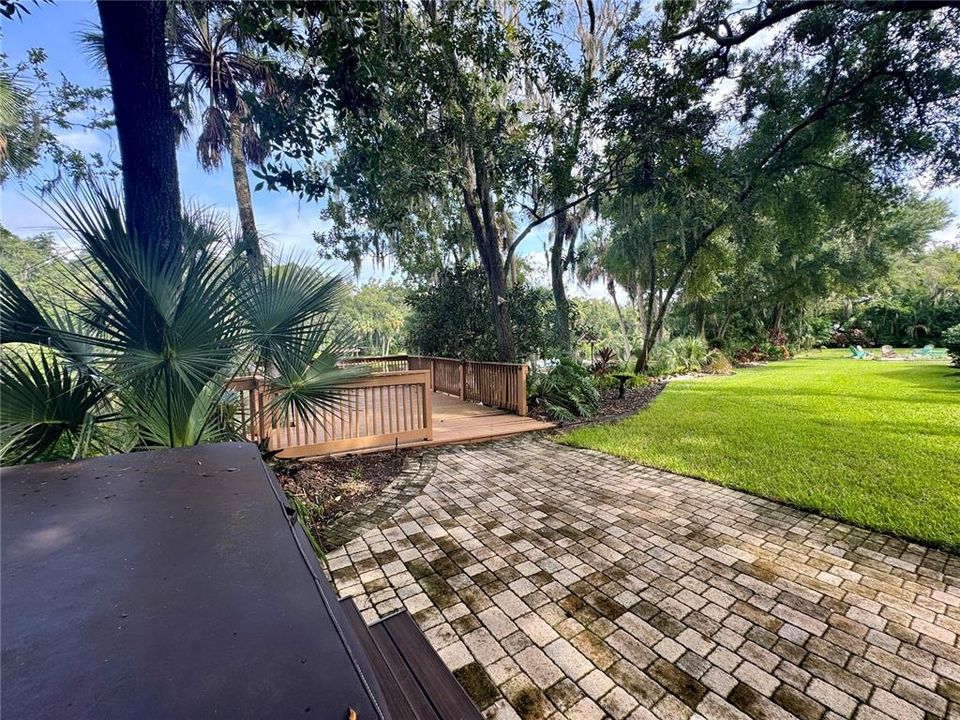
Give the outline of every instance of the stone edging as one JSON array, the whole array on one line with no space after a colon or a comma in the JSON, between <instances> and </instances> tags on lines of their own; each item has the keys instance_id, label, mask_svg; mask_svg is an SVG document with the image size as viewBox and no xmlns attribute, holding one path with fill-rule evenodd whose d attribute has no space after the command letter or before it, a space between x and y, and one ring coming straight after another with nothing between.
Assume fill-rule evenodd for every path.
<instances>
[{"instance_id":1,"label":"stone edging","mask_svg":"<svg viewBox=\"0 0 960 720\"><path fill-rule=\"evenodd\" d=\"M405 458L404 467L383 491L365 503L338 518L328 527L323 530L318 539L324 550L328 552L346 543L390 518L411 499L419 494L433 476L437 466L437 453L431 449L415 455L411 454Z\"/></svg>"}]
</instances>

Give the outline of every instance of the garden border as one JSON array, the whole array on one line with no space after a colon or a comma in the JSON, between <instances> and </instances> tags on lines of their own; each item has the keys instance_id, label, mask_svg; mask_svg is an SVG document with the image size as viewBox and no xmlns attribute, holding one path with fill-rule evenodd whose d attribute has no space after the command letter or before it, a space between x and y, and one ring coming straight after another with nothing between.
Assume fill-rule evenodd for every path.
<instances>
[{"instance_id":1,"label":"garden border","mask_svg":"<svg viewBox=\"0 0 960 720\"><path fill-rule=\"evenodd\" d=\"M379 493L364 503L339 517L320 533L318 540L325 553L339 547L390 518L411 499L419 494L433 476L437 466L437 451L433 449L405 456L403 467L396 477Z\"/></svg>"}]
</instances>

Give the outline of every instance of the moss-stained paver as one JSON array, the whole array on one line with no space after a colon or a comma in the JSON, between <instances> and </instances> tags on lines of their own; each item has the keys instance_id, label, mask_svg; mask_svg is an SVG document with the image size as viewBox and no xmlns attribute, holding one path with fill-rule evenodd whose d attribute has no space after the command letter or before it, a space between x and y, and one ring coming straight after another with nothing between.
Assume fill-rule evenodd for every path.
<instances>
[{"instance_id":1,"label":"moss-stained paver","mask_svg":"<svg viewBox=\"0 0 960 720\"><path fill-rule=\"evenodd\" d=\"M329 567L341 596L353 596L368 622L405 607L481 709L490 718L800 718L804 720L960 718L960 558L704 482L646 468L594 452L561 447L542 440L522 439L474 447L444 449L437 456L436 472L425 488L392 516L328 555Z\"/></svg>"}]
</instances>

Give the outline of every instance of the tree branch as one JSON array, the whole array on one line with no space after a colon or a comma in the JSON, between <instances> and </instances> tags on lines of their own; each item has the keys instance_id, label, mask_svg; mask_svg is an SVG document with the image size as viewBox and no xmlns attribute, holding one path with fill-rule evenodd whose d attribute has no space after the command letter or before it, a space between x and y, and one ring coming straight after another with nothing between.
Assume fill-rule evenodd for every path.
<instances>
[{"instance_id":1,"label":"tree branch","mask_svg":"<svg viewBox=\"0 0 960 720\"><path fill-rule=\"evenodd\" d=\"M823 6L833 6L848 10L867 13L888 12L894 13L913 12L928 12L933 10L955 6L955 0L877 0L860 2L856 0L797 0L783 5L765 15L761 14L764 4L757 7L757 12L751 20L743 24L740 31L735 33L731 31L731 21L732 15L720 20L719 25L726 29L726 34L721 33L719 29L701 21L671 36L668 40L675 41L690 38L700 35L711 39L721 48L728 48L742 44L763 30L807 10Z\"/></svg>"},{"instance_id":2,"label":"tree branch","mask_svg":"<svg viewBox=\"0 0 960 720\"><path fill-rule=\"evenodd\" d=\"M561 213L586 201L610 187L602 185L575 199L568 202L562 206L553 209L550 213L536 218L527 225L522 232L518 234L511 244L508 246L504 262L504 267L508 268L518 246L533 229Z\"/></svg>"}]
</instances>

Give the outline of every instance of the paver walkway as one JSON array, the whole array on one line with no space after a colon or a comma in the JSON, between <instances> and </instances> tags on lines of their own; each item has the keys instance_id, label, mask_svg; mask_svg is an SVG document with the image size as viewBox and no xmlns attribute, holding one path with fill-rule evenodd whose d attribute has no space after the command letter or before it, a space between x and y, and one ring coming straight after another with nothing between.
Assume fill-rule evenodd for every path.
<instances>
[{"instance_id":1,"label":"paver walkway","mask_svg":"<svg viewBox=\"0 0 960 720\"><path fill-rule=\"evenodd\" d=\"M340 595L355 597L368 622L405 606L481 709L496 718L765 718L960 719L960 557L931 550L697 480L653 470L593 452L565 448L543 440L525 439L439 451L436 473L423 491L390 519L327 556Z\"/></svg>"}]
</instances>

